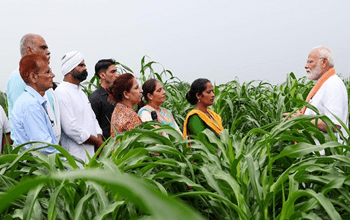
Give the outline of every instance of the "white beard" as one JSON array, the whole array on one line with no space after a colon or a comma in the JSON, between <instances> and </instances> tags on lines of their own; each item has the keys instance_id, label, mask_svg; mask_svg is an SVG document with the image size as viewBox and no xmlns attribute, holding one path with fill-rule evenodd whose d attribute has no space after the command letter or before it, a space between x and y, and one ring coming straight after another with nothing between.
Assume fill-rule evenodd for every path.
<instances>
[{"instance_id":1,"label":"white beard","mask_svg":"<svg viewBox=\"0 0 350 220\"><path fill-rule=\"evenodd\" d=\"M310 80L318 80L321 76L322 75L320 63L319 61L317 65L313 70L309 70L310 74L307 75L307 78Z\"/></svg>"}]
</instances>

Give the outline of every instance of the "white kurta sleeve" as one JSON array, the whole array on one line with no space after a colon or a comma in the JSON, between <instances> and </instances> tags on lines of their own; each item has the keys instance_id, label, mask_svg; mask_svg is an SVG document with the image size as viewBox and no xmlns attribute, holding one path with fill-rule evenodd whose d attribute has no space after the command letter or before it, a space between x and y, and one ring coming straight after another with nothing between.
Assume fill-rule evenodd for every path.
<instances>
[{"instance_id":1,"label":"white kurta sleeve","mask_svg":"<svg viewBox=\"0 0 350 220\"><path fill-rule=\"evenodd\" d=\"M324 114L331 119L332 122L337 125L340 125L339 121L332 115L336 116L345 123L346 123L348 111L348 106L346 89L343 89L343 85L340 83L333 83L326 87L327 88L324 94Z\"/></svg>"},{"instance_id":2,"label":"white kurta sleeve","mask_svg":"<svg viewBox=\"0 0 350 220\"><path fill-rule=\"evenodd\" d=\"M77 120L77 117L74 112L74 106L81 104L78 100L73 100L65 94L61 92L56 93L59 99L59 106L61 114L60 113L61 119L61 126L64 133L70 138L79 144L81 144L88 140L90 136L90 133L79 124Z\"/></svg>"},{"instance_id":3,"label":"white kurta sleeve","mask_svg":"<svg viewBox=\"0 0 350 220\"><path fill-rule=\"evenodd\" d=\"M8 118L7 119L6 114L2 107L0 105L0 114L2 118L1 120L2 122L3 132L8 133L11 131Z\"/></svg>"}]
</instances>

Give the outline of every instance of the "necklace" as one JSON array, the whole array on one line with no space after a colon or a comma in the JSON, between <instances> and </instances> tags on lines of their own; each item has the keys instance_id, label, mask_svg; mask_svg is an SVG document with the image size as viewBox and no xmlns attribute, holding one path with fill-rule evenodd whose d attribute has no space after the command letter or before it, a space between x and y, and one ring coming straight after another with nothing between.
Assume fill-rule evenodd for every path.
<instances>
[{"instance_id":1,"label":"necklace","mask_svg":"<svg viewBox=\"0 0 350 220\"><path fill-rule=\"evenodd\" d=\"M202 111L205 115L206 113L206 117L207 115L211 120L215 120L213 118L207 110L206 112L201 110L201 109L196 108L196 109Z\"/></svg>"}]
</instances>

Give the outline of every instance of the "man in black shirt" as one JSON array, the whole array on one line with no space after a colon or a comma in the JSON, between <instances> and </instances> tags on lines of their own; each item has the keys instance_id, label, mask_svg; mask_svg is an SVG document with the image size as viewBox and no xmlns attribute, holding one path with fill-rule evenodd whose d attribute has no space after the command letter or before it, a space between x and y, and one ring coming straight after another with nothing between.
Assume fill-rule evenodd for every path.
<instances>
[{"instance_id":1,"label":"man in black shirt","mask_svg":"<svg viewBox=\"0 0 350 220\"><path fill-rule=\"evenodd\" d=\"M111 86L118 76L117 70L115 65L116 61L112 59L102 59L97 62L95 66L95 73L100 79L100 84L99 88L92 93L89 97L89 100L92 106L92 108L95 113L98 122L103 132L104 139L109 138L110 134L110 124L111 116L113 112L115 106L108 101L108 94L107 89Z\"/></svg>"}]
</instances>

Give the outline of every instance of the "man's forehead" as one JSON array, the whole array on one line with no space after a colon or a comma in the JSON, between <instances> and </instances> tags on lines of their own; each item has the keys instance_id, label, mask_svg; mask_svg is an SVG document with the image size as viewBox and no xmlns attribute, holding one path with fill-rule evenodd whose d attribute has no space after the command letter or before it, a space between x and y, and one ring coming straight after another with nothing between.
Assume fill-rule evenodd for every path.
<instances>
[{"instance_id":1,"label":"man's forehead","mask_svg":"<svg viewBox=\"0 0 350 220\"><path fill-rule=\"evenodd\" d=\"M46 46L46 40L45 42L44 38L39 35L36 35L34 38L34 43L39 44L45 44Z\"/></svg>"},{"instance_id":2,"label":"man's forehead","mask_svg":"<svg viewBox=\"0 0 350 220\"><path fill-rule=\"evenodd\" d=\"M318 50L315 50L311 51L308 57L310 59L314 59L319 57L319 51Z\"/></svg>"},{"instance_id":3,"label":"man's forehead","mask_svg":"<svg viewBox=\"0 0 350 220\"><path fill-rule=\"evenodd\" d=\"M85 64L85 61L83 59L79 64L79 65L84 64Z\"/></svg>"},{"instance_id":4,"label":"man's forehead","mask_svg":"<svg viewBox=\"0 0 350 220\"><path fill-rule=\"evenodd\" d=\"M109 66L108 69L112 70L116 70L117 69L115 65L113 64Z\"/></svg>"}]
</instances>

